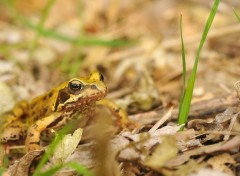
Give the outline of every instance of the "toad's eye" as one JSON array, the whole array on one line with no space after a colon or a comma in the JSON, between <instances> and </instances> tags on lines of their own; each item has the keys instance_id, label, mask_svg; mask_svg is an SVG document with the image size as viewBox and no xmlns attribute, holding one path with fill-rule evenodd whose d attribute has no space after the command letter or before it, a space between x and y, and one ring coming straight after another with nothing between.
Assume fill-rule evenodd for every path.
<instances>
[{"instance_id":1,"label":"toad's eye","mask_svg":"<svg viewBox=\"0 0 240 176\"><path fill-rule=\"evenodd\" d=\"M71 91L77 91L82 89L83 88L83 84L79 81L77 80L73 80L69 82L68 86Z\"/></svg>"},{"instance_id":2,"label":"toad's eye","mask_svg":"<svg viewBox=\"0 0 240 176\"><path fill-rule=\"evenodd\" d=\"M100 76L100 81L104 82L104 77L101 73Z\"/></svg>"}]
</instances>

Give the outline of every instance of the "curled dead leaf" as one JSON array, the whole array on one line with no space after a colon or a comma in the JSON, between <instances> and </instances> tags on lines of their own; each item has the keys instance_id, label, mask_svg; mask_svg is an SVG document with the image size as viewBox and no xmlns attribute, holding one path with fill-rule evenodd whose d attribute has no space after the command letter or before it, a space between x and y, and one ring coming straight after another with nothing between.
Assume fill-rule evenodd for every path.
<instances>
[{"instance_id":1,"label":"curled dead leaf","mask_svg":"<svg viewBox=\"0 0 240 176\"><path fill-rule=\"evenodd\" d=\"M11 166L10 166L9 170L9 174L12 176L25 176L29 175L30 171L30 167L34 160L35 159L43 153L43 150L35 150L37 151L32 151L28 153L19 160L15 161L15 163Z\"/></svg>"}]
</instances>

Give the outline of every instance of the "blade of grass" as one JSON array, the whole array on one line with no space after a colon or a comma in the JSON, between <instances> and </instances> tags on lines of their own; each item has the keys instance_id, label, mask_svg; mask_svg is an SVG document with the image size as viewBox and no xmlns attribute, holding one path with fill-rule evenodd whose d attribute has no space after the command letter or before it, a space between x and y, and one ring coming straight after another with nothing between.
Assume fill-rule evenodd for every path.
<instances>
[{"instance_id":1,"label":"blade of grass","mask_svg":"<svg viewBox=\"0 0 240 176\"><path fill-rule=\"evenodd\" d=\"M63 58L60 64L60 67L62 71L66 73L71 77L75 77L81 68L83 60L83 56L81 52L81 48L74 47L68 51Z\"/></svg>"},{"instance_id":2,"label":"blade of grass","mask_svg":"<svg viewBox=\"0 0 240 176\"><path fill-rule=\"evenodd\" d=\"M240 23L240 17L236 10L233 8L234 13Z\"/></svg>"},{"instance_id":3,"label":"blade of grass","mask_svg":"<svg viewBox=\"0 0 240 176\"><path fill-rule=\"evenodd\" d=\"M64 35L53 30L47 29L42 28L40 32L41 36L42 36L59 40L60 41L71 43L76 45L93 46L102 46L115 47L132 45L136 43L136 41L118 40L104 40L93 38L86 38L82 37L80 38L72 37L65 35ZM23 24L31 29L36 30L37 26L36 26L29 21L23 17L21 17L21 21Z\"/></svg>"},{"instance_id":4,"label":"blade of grass","mask_svg":"<svg viewBox=\"0 0 240 176\"><path fill-rule=\"evenodd\" d=\"M48 160L52 155L56 147L59 143L62 139L63 141L64 136L72 130L70 129L73 129L77 127L78 123L77 123L74 121L71 122L63 127L58 133L53 141L48 147L46 151L42 157L36 168L35 172L34 172L33 176L39 176L43 167ZM71 163L70 165L66 165L69 167L71 167ZM89 171L85 168L84 172L86 169L88 173ZM81 168L84 168L82 165Z\"/></svg>"},{"instance_id":5,"label":"blade of grass","mask_svg":"<svg viewBox=\"0 0 240 176\"><path fill-rule=\"evenodd\" d=\"M31 59L33 55L36 48L38 42L42 33L42 32L44 25L45 22L50 12L50 11L54 4L56 0L48 0L48 1L45 8L44 8L40 21L37 26L36 29L36 34L31 46L29 56L30 60Z\"/></svg>"},{"instance_id":6,"label":"blade of grass","mask_svg":"<svg viewBox=\"0 0 240 176\"><path fill-rule=\"evenodd\" d=\"M180 111L179 110L178 124L181 125L186 123L188 116L189 113L192 96L197 70L198 63L203 45L205 42L207 35L212 24L214 18L217 11L220 0L215 0L206 23L201 39L198 49L194 65L193 69L189 78L188 81L185 93L184 94L183 100Z\"/></svg>"},{"instance_id":7,"label":"blade of grass","mask_svg":"<svg viewBox=\"0 0 240 176\"><path fill-rule=\"evenodd\" d=\"M65 167L68 167L73 169L79 173L80 174L84 176L93 176L93 174L87 169L78 163L74 162L69 162L67 163L63 163L65 164L55 166L42 173L41 173L37 176L49 176L53 175L58 171Z\"/></svg>"},{"instance_id":8,"label":"blade of grass","mask_svg":"<svg viewBox=\"0 0 240 176\"><path fill-rule=\"evenodd\" d=\"M183 73L183 84L184 88L183 92L186 88L186 63L185 54L185 50L183 38L182 29L182 13L180 16L180 31L181 41L182 55L182 59Z\"/></svg>"},{"instance_id":9,"label":"blade of grass","mask_svg":"<svg viewBox=\"0 0 240 176\"><path fill-rule=\"evenodd\" d=\"M0 176L4 175L4 172L6 175L7 169L3 167L0 167Z\"/></svg>"},{"instance_id":10,"label":"blade of grass","mask_svg":"<svg viewBox=\"0 0 240 176\"><path fill-rule=\"evenodd\" d=\"M81 58L76 58L71 66L70 73L70 75L71 77L75 77L79 71L82 65L83 59Z\"/></svg>"},{"instance_id":11,"label":"blade of grass","mask_svg":"<svg viewBox=\"0 0 240 176\"><path fill-rule=\"evenodd\" d=\"M37 31L38 36L45 37L55 39L59 41L66 42L76 45L83 46L81 45L88 46L99 46L114 47L129 46L133 45L137 43L137 41L130 41L118 39L108 40L104 40L95 38L79 37L72 37L59 33L54 30L44 28L44 23L52 6L54 2L54 0L50 0L53 2L48 2L48 4L45 9L46 9L44 13L42 13L46 15L43 15L38 25L35 25L17 11L15 7L14 0L5 0L6 2L10 2L12 3L8 3L12 14L15 21L35 31ZM36 42L32 42L34 43L31 45L33 49L31 50L34 50L36 44L33 44ZM34 39L37 41L40 39ZM81 6L81 4L78 5ZM80 32L83 33L83 31Z\"/></svg>"},{"instance_id":12,"label":"blade of grass","mask_svg":"<svg viewBox=\"0 0 240 176\"><path fill-rule=\"evenodd\" d=\"M182 56L183 76L183 88L180 100L179 112L181 112L182 104L183 106L183 101L185 93L186 87L186 63L185 54L185 50L183 38L182 29L182 13L180 16L180 30L181 44Z\"/></svg>"},{"instance_id":13,"label":"blade of grass","mask_svg":"<svg viewBox=\"0 0 240 176\"><path fill-rule=\"evenodd\" d=\"M66 72L64 73L69 73L70 71L70 65L69 60L73 57L74 53L71 48L68 52L67 50L67 52L63 57L60 63L60 68L63 73Z\"/></svg>"},{"instance_id":14,"label":"blade of grass","mask_svg":"<svg viewBox=\"0 0 240 176\"><path fill-rule=\"evenodd\" d=\"M37 176L41 171L41 170L46 162L47 162L48 158L53 154L54 150L58 144L63 138L65 134L66 134L70 131L71 127L69 124L67 125L65 125L63 129L60 130L58 134L55 138L53 142L51 143L47 149L47 150L42 157L36 168L35 172L34 172L33 176Z\"/></svg>"},{"instance_id":15,"label":"blade of grass","mask_svg":"<svg viewBox=\"0 0 240 176\"><path fill-rule=\"evenodd\" d=\"M9 16L14 18L17 17L15 12L17 11L15 10L16 8L15 0L1 0L0 2L2 3L0 5L5 8L7 8L8 14Z\"/></svg>"}]
</instances>

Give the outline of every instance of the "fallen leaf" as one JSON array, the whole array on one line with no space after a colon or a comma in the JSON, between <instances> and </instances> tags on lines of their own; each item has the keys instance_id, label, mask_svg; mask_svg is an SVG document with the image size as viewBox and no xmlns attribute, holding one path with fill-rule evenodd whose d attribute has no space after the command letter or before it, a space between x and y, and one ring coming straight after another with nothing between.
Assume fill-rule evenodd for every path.
<instances>
[{"instance_id":1,"label":"fallen leaf","mask_svg":"<svg viewBox=\"0 0 240 176\"><path fill-rule=\"evenodd\" d=\"M152 78L149 74L144 68L143 71L138 73L139 77L136 82L133 88L134 91L123 99L121 99L117 100L117 103L122 107L132 114L137 113L135 112L147 111L155 107L162 105L162 101L160 99L158 91L155 86ZM120 78L115 78L116 80L120 80Z\"/></svg>"},{"instance_id":2,"label":"fallen leaf","mask_svg":"<svg viewBox=\"0 0 240 176\"><path fill-rule=\"evenodd\" d=\"M175 167L180 165L189 160L191 156L195 156L205 154L207 154L219 151L228 151L228 150L236 148L240 146L240 136L236 136L231 139L232 140L221 142L214 144L206 146L199 147L195 149L187 151L179 155L175 158L168 162L167 165L169 167Z\"/></svg>"},{"instance_id":3,"label":"fallen leaf","mask_svg":"<svg viewBox=\"0 0 240 176\"><path fill-rule=\"evenodd\" d=\"M236 162L231 155L227 153L223 153L223 154L218 155L211 158L206 162L210 165L211 165L214 170L223 172L225 173L233 176L234 174L232 170L228 167L225 165L228 164L235 165L236 163Z\"/></svg>"},{"instance_id":4,"label":"fallen leaf","mask_svg":"<svg viewBox=\"0 0 240 176\"><path fill-rule=\"evenodd\" d=\"M230 176L228 174L220 172L221 171L216 171L208 168L204 168L199 170L195 173L193 173L188 176Z\"/></svg>"},{"instance_id":5,"label":"fallen leaf","mask_svg":"<svg viewBox=\"0 0 240 176\"><path fill-rule=\"evenodd\" d=\"M10 88L11 87L8 87L5 83L1 82L0 83L0 98L1 96L0 103L0 115L5 112L9 110L13 107L16 102L14 101L14 97L12 92Z\"/></svg>"},{"instance_id":6,"label":"fallen leaf","mask_svg":"<svg viewBox=\"0 0 240 176\"><path fill-rule=\"evenodd\" d=\"M165 136L163 139L161 144L157 146L155 150L154 150L152 154L147 157L146 158L142 163L142 164L155 170L158 170L165 165L165 163L176 156L178 152L178 147L177 149L176 141L175 137L171 136Z\"/></svg>"},{"instance_id":7,"label":"fallen leaf","mask_svg":"<svg viewBox=\"0 0 240 176\"><path fill-rule=\"evenodd\" d=\"M32 151L28 153L19 160L15 161L15 163L11 166L9 168L9 174L12 176L25 176L29 175L29 170L32 163L35 158L39 156L43 153L43 150L35 150L37 151Z\"/></svg>"},{"instance_id":8,"label":"fallen leaf","mask_svg":"<svg viewBox=\"0 0 240 176\"><path fill-rule=\"evenodd\" d=\"M196 162L197 161L191 159L190 161L185 164L182 165L178 167L176 171L175 170L175 175L180 176L182 176L189 175L189 174L194 172L198 170L203 167L204 167L205 164L204 163L200 164Z\"/></svg>"},{"instance_id":9,"label":"fallen leaf","mask_svg":"<svg viewBox=\"0 0 240 176\"><path fill-rule=\"evenodd\" d=\"M155 131L150 133L148 132L136 134L132 134L128 132L122 133L121 136L117 136L116 139L113 139L114 143L113 147L117 147L120 151L119 152L118 159L121 160L137 160L141 159L141 161L144 160L154 146L162 143L162 139L166 136L174 135L180 128L180 126L165 126ZM126 139L124 141L123 137L124 138Z\"/></svg>"},{"instance_id":10,"label":"fallen leaf","mask_svg":"<svg viewBox=\"0 0 240 176\"><path fill-rule=\"evenodd\" d=\"M55 149L53 155L52 160L51 160L53 164L57 164L64 163L67 158L72 154L78 145L81 139L82 134L83 130L80 128L73 133L73 135L69 134L64 137L62 141L61 140Z\"/></svg>"}]
</instances>

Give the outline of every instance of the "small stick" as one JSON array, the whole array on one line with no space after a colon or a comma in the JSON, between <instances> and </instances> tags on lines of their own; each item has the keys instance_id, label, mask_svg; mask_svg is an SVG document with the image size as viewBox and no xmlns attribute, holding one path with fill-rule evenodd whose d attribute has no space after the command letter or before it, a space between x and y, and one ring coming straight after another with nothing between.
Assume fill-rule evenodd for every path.
<instances>
[{"instance_id":1,"label":"small stick","mask_svg":"<svg viewBox=\"0 0 240 176\"><path fill-rule=\"evenodd\" d=\"M149 133L151 133L155 131L165 122L171 117L173 109L173 107L171 107L167 113L152 127L149 131Z\"/></svg>"}]
</instances>

